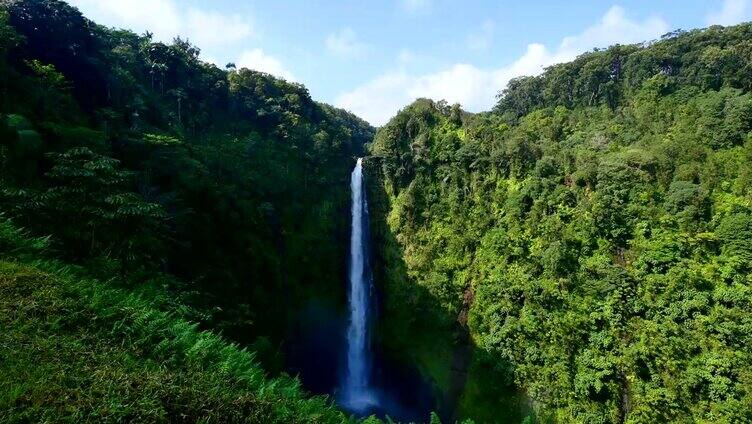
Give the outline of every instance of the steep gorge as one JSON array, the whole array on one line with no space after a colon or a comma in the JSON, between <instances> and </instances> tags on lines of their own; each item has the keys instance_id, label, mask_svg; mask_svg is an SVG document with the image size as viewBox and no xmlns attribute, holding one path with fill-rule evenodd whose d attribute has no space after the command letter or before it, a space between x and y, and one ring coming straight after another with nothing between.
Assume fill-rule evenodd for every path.
<instances>
[{"instance_id":1,"label":"steep gorge","mask_svg":"<svg viewBox=\"0 0 752 424\"><path fill-rule=\"evenodd\" d=\"M750 418L749 352L750 252L752 141L752 83L748 74L751 25L671 33L662 40L639 46L615 46L548 69L542 76L516 79L501 95L495 111L473 115L445 103L422 99L408 106L377 132L366 160L374 205L374 232L378 247L377 278L386 292L381 335L393 350L411 358L445 395L459 393L456 414L483 422L505 419L505 411L557 422L743 421ZM463 344L471 352L468 366L461 360ZM518 386L529 400L517 395Z\"/></svg>"},{"instance_id":2,"label":"steep gorge","mask_svg":"<svg viewBox=\"0 0 752 424\"><path fill-rule=\"evenodd\" d=\"M360 156L367 190L369 223L374 273L370 378L404 419L427 419L432 408L446 421L470 418L480 422L746 422L752 420L752 268L752 24L673 33L656 42L594 51L537 76L512 80L492 112L469 115L458 106L420 98L378 130L350 113L314 101L303 86L247 69L222 68L200 61L198 48L181 39L165 45L146 35L101 27L58 0L0 0L0 319L9 330L0 335L0 421L131 420L285 422L347 422L350 418L322 397L309 398L306 391L337 396L346 359L347 303L352 170ZM368 343L369 331L359 331L358 347ZM285 374L302 376L302 387Z\"/></svg>"}]
</instances>

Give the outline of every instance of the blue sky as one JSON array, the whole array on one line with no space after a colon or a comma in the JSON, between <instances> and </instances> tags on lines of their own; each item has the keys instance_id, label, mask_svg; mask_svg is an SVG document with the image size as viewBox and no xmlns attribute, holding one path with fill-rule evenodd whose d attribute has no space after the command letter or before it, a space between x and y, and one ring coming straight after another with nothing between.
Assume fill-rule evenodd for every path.
<instances>
[{"instance_id":1,"label":"blue sky","mask_svg":"<svg viewBox=\"0 0 752 424\"><path fill-rule=\"evenodd\" d=\"M314 98L348 109L376 125L382 125L402 107L420 96L460 103L470 111L488 110L493 104L495 95L512 77L540 73L545 66L572 59L584 51L617 43L632 43L654 39L671 30L702 27L712 24L730 25L752 19L752 0L625 0L618 2L587 0L528 0L524 1L490 0L294 0L69 0L88 17L104 25L128 28L140 33L149 28L159 40L168 41L178 34L188 38L202 49L202 58L223 66L228 62L266 72L305 84Z\"/></svg>"}]
</instances>

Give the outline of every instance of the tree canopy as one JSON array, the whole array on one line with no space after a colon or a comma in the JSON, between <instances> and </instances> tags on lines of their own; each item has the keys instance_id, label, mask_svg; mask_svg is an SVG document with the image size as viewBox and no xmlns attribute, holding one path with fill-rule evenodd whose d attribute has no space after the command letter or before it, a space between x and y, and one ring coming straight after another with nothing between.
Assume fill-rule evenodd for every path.
<instances>
[{"instance_id":1,"label":"tree canopy","mask_svg":"<svg viewBox=\"0 0 752 424\"><path fill-rule=\"evenodd\" d=\"M515 79L501 94L493 112L458 117L445 104L421 99L403 110L376 134L369 166L375 196L384 199L373 207L386 219L374 231L380 235L380 279L386 288L385 341L415 358L447 390L441 376L454 366L451 352L438 361L424 360L421 351L441 351L442 345L461 344L466 333L474 350L464 390L459 396L460 413L483 421L502 420L504 412L489 412L509 395L498 386L520 387L529 397L538 420L557 422L744 422L752 419L750 286L750 214L752 210L752 103L749 67L751 24L669 34L660 40L642 45L617 46L583 55L572 62L551 67L540 76Z\"/></svg>"}]
</instances>

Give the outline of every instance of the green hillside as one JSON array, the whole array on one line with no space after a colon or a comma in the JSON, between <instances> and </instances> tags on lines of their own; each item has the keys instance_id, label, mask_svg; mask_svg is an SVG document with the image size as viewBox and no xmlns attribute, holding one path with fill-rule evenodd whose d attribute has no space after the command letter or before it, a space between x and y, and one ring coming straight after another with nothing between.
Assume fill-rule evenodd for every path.
<instances>
[{"instance_id":1,"label":"green hillside","mask_svg":"<svg viewBox=\"0 0 752 424\"><path fill-rule=\"evenodd\" d=\"M381 337L393 350L415 360L460 412L481 422L517 420L529 413L544 422L631 423L680 422L734 423L752 420L752 276L752 25L673 33L646 45L618 46L586 54L571 63L553 66L540 76L517 79L502 93L493 112L472 115L443 103L420 100L404 109L377 133L369 161L373 198L374 231L379 239L379 276L387 294Z\"/></svg>"},{"instance_id":2,"label":"green hillside","mask_svg":"<svg viewBox=\"0 0 752 424\"><path fill-rule=\"evenodd\" d=\"M334 304L344 304L341 280L346 270L349 198L349 173L364 144L372 139L373 128L353 115L312 100L304 86L245 69L220 69L199 59L199 49L181 38L168 45L153 41L151 36L97 26L64 2L53 0L4 0L0 2L0 213L4 238L0 255L0 321L0 422L340 422L349 419L322 398L308 399L298 383L284 375L283 348L288 327L296 320L300 302L315 298ZM20 253L17 245L44 239L44 249Z\"/></svg>"},{"instance_id":3,"label":"green hillside","mask_svg":"<svg viewBox=\"0 0 752 424\"><path fill-rule=\"evenodd\" d=\"M490 112L471 114L445 102L418 99L377 130L353 114L313 100L305 86L231 64L221 68L201 60L199 47L182 38L163 44L150 35L103 27L60 0L0 0L0 422L334 423L359 421L338 409L330 397L309 394L291 373L289 350L301 322L317 330L309 337L334 352L344 351L343 340L321 336L345 330L350 232L350 175L357 157L364 157L371 231L359 239L376 283L367 300L378 306L375 341L365 343L376 364L396 368L371 372L404 392L436 390L431 421L493 423L752 423L752 24L674 32L651 42L592 51L534 77L513 79ZM366 265L359 283L370 284Z\"/></svg>"},{"instance_id":4,"label":"green hillside","mask_svg":"<svg viewBox=\"0 0 752 424\"><path fill-rule=\"evenodd\" d=\"M251 353L209 332L203 332L184 318L185 312L169 298L169 294L147 285L137 290L116 289L117 281L102 282L90 277L80 268L44 259L47 239L31 239L2 218L0 226L0 311L0 422L291 422L347 422L346 418L324 398L305 399L297 381L288 378L268 379Z\"/></svg>"},{"instance_id":5,"label":"green hillside","mask_svg":"<svg viewBox=\"0 0 752 424\"><path fill-rule=\"evenodd\" d=\"M151 41L150 37L97 26L61 1L4 1L0 21L3 43L0 58L2 81L0 108L2 212L36 235L52 235L51 246L63 259L87 265L97 275L106 279L116 274L135 282L150 278L155 271L171 275L170 287L200 313L200 320L242 343L252 343L261 336L276 342L297 302L314 294L335 300L341 298L340 276L345 274L348 204L348 178L355 156L372 137L372 127L350 114L313 101L303 86L245 69L221 70L198 59L198 48L178 38L171 46ZM308 247L317 246L315 257Z\"/></svg>"}]
</instances>

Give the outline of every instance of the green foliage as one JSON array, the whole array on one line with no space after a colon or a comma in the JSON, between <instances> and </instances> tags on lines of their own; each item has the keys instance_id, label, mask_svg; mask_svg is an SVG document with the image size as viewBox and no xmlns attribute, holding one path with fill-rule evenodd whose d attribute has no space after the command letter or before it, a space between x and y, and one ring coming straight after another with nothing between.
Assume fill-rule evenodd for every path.
<instances>
[{"instance_id":1,"label":"green foliage","mask_svg":"<svg viewBox=\"0 0 752 424\"><path fill-rule=\"evenodd\" d=\"M345 275L348 222L348 174L375 129L350 113L314 101L303 86L247 69L222 70L199 59L199 49L181 38L167 44L153 41L151 36L102 27L85 18L78 10L59 0L0 0L0 212L29 230L25 236L0 225L0 234L35 241L0 244L3 254L31 258L57 258L85 267L86 273L126 292L107 292L103 283L82 283L49 277L33 278L57 286L72 285L84 295L115 297L114 309L99 303L83 311L64 298L66 308L47 311L44 320L61 322L79 314L103 325L75 326L68 332L18 315L13 337L0 359L9 379L3 378L0 410L15 408L0 421L105 421L320 422L343 421L343 417L320 399L305 400L297 383L286 380L262 382L259 365L250 365L250 356L187 324L153 311L118 323L108 321L133 305L119 303L136 286L155 284L172 308L239 343L265 350L258 358L277 358L301 303L317 296L339 303L344 297L340 276ZM71 368L65 369L52 354L54 346L44 344L45 333L65 347ZM26 341L39 348L41 369L25 386L22 378L31 367L34 351ZM38 328L38 338L23 340L23 326ZM23 352L14 366L3 361L13 351ZM279 359L266 365L269 371L282 372ZM49 293L40 288L40 302Z\"/></svg>"},{"instance_id":2,"label":"green foliage","mask_svg":"<svg viewBox=\"0 0 752 424\"><path fill-rule=\"evenodd\" d=\"M744 71L750 64L748 52L750 48L749 37L752 28L746 24L733 27L722 27L718 26L686 32L680 31L668 34L648 47L618 45L584 54L572 62L553 66L539 77L524 77L513 80L499 96L499 101L494 111L509 121L514 121L537 109L564 106L570 109L603 105L615 109L635 97L648 94L642 91L644 84L648 83L663 96L678 87L694 86L704 91L717 90L724 86L748 90L750 86L748 75Z\"/></svg>"},{"instance_id":3,"label":"green foliage","mask_svg":"<svg viewBox=\"0 0 752 424\"><path fill-rule=\"evenodd\" d=\"M721 248L724 255L737 258L743 263L752 264L752 214L748 212L737 212L722 219L716 231L721 242Z\"/></svg>"},{"instance_id":4,"label":"green foliage","mask_svg":"<svg viewBox=\"0 0 752 424\"><path fill-rule=\"evenodd\" d=\"M3 101L0 113L9 115L8 126L1 134L3 191L2 210L39 236L52 235L52 246L68 258L106 272L115 271L137 281L155 270L168 270L182 281L180 290L191 294L191 305L204 311L207 323L241 342L251 343L258 337L268 337L278 346L298 303L312 296L344 298L339 280L344 273L347 226L347 178L354 160L373 135L373 128L352 114L313 101L304 87L247 69L221 70L198 59L198 48L179 38L169 45L152 41L151 36L100 27L60 0L12 0L0 2L0 29L15 41L6 45L10 57L0 56Z\"/></svg>"},{"instance_id":5,"label":"green foliage","mask_svg":"<svg viewBox=\"0 0 752 424\"><path fill-rule=\"evenodd\" d=\"M148 144L154 145L165 146L173 146L181 144L181 141L177 138L166 135L152 134L144 134L144 142Z\"/></svg>"},{"instance_id":6,"label":"green foliage","mask_svg":"<svg viewBox=\"0 0 752 424\"><path fill-rule=\"evenodd\" d=\"M513 382L526 393L536 413L528 418L547 422L745 422L752 419L752 363L750 267L752 235L750 169L750 76L737 71L748 62L746 53L752 24L674 34L647 46L618 46L584 55L573 62L549 68L543 75L511 82L493 113L465 116L459 124L441 105L424 99L409 106L377 133L369 162L372 191L384 197L373 205L373 217L385 216L383 226L376 225L380 252L377 275L386 289L383 331L393 338L386 341L410 353L446 393L452 389L440 376L457 366L457 352L440 363L429 363L411 351L464 343L461 334L468 333L474 360L497 365L497 374L466 369L459 414L485 422L505 419L474 407L491 402L497 407L515 396L513 391L493 390Z\"/></svg>"},{"instance_id":7,"label":"green foliage","mask_svg":"<svg viewBox=\"0 0 752 424\"><path fill-rule=\"evenodd\" d=\"M0 254L4 257L24 257L38 255L42 254L49 246L49 242L48 238L32 238L25 232L13 225L11 221L0 215Z\"/></svg>"},{"instance_id":8,"label":"green foliage","mask_svg":"<svg viewBox=\"0 0 752 424\"><path fill-rule=\"evenodd\" d=\"M411 358L444 395L445 408L459 404L459 416L485 421L523 419L527 422L746 422L752 420L751 268L752 258L752 25L672 33L649 45L612 47L510 82L492 113L469 115L456 106L422 99L407 107L376 134L367 163L378 277L384 288L382 337L390 350ZM0 310L0 421L161 421L340 422L347 419L321 398L306 399L292 379L267 379L250 354L182 319L188 317L272 358L299 303L313 296L344 299L339 279L345 274L349 175L353 160L373 137L373 128L351 114L313 101L305 87L247 69L224 69L199 61L199 49L181 38L167 45L127 31L102 28L59 0L0 0L0 211L29 229L27 234L0 217ZM49 258L62 257L85 268L63 267Z\"/></svg>"},{"instance_id":9,"label":"green foliage","mask_svg":"<svg viewBox=\"0 0 752 424\"><path fill-rule=\"evenodd\" d=\"M162 229L165 213L159 205L146 202L140 195L123 190L132 174L117 168L118 160L93 153L89 148L75 148L61 154L48 154L53 164L46 177L50 180L49 188L41 192L26 190L10 191L8 200L18 218L33 223L45 233L56 233L58 239L67 254L78 259L99 255L116 259L125 263L135 261L155 260L159 248L154 246ZM61 216L69 220L66 226L60 227Z\"/></svg>"},{"instance_id":10,"label":"green foliage","mask_svg":"<svg viewBox=\"0 0 752 424\"><path fill-rule=\"evenodd\" d=\"M7 261L0 261L0 319L3 327L0 341L0 421L97 422L145 421L156 422L189 421L212 422L294 422L341 423L349 421L324 398L305 398L297 381L287 378L267 378L251 353L211 333L199 331L196 325L185 321L176 310L161 310L157 303L141 295L120 290L86 276L79 269L47 261L29 263L7 262L22 250L38 252L41 242L29 239L8 221L0 219L0 248Z\"/></svg>"},{"instance_id":11,"label":"green foliage","mask_svg":"<svg viewBox=\"0 0 752 424\"><path fill-rule=\"evenodd\" d=\"M8 14L6 10L0 10L0 53L4 57L9 49L16 46L19 42L18 36L11 26L9 24L9 18Z\"/></svg>"}]
</instances>

